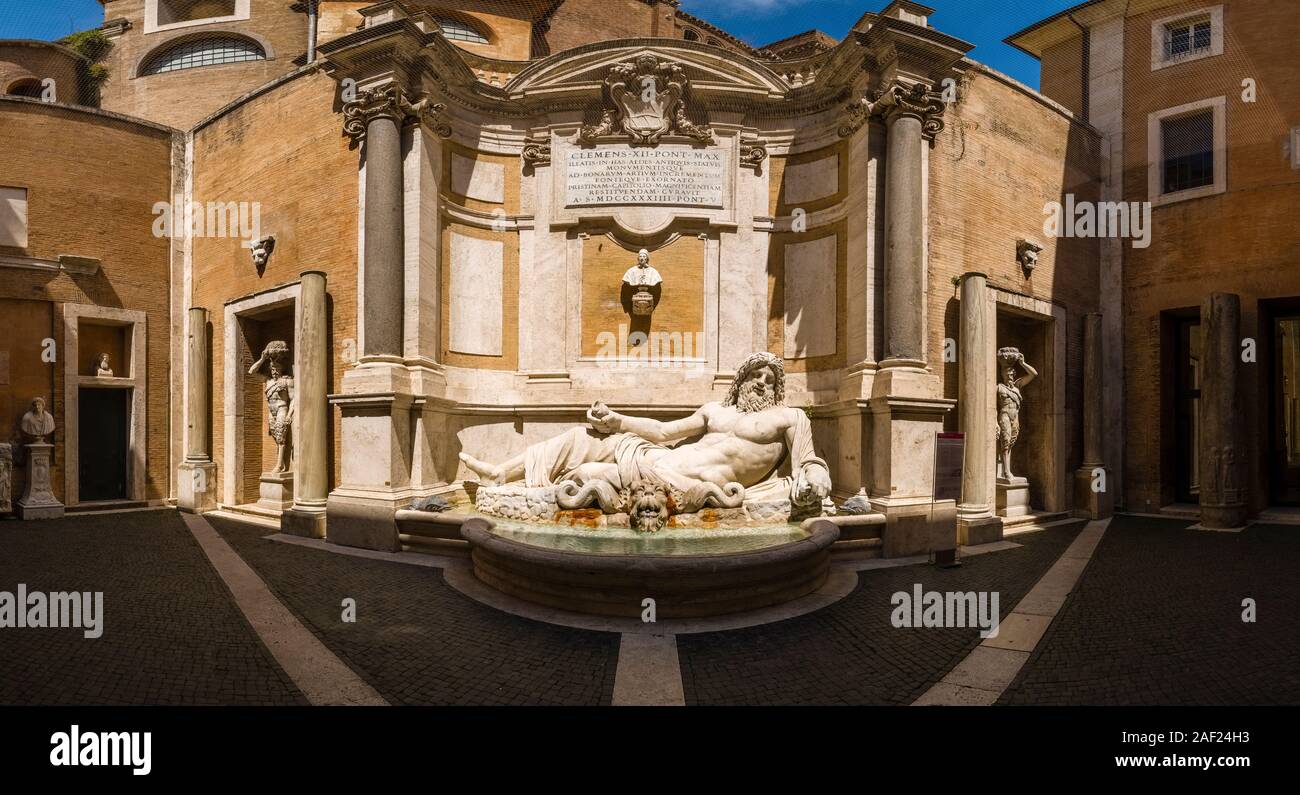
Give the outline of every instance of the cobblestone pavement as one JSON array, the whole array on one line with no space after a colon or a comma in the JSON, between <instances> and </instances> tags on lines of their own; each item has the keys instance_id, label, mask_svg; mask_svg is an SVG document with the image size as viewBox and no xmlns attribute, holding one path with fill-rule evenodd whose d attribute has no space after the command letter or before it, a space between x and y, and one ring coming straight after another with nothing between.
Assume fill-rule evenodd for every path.
<instances>
[{"instance_id":1,"label":"cobblestone pavement","mask_svg":"<svg viewBox=\"0 0 1300 795\"><path fill-rule=\"evenodd\" d=\"M1001 616L1007 615L1078 534L1081 524L1013 536L1020 548L966 558L961 568L945 570L925 565L861 571L857 589L838 603L809 615L769 625L734 631L677 636L687 704L728 705L790 704L903 705L911 703L966 656L980 641L977 629L894 628L890 623L892 595L920 583L926 591L998 591Z\"/></svg>"},{"instance_id":2,"label":"cobblestone pavement","mask_svg":"<svg viewBox=\"0 0 1300 795\"><path fill-rule=\"evenodd\" d=\"M289 705L306 703L257 637L175 511L163 510L93 516L74 516L38 522L0 521L0 590L15 594L21 582L29 593L103 591L103 636L86 639L81 629L0 628L0 705Z\"/></svg>"},{"instance_id":3,"label":"cobblestone pavement","mask_svg":"<svg viewBox=\"0 0 1300 795\"><path fill-rule=\"evenodd\" d=\"M209 516L209 521L279 597L328 647L393 704L524 705L608 705L612 698L620 635L552 626L509 615L472 601L447 586L439 569L354 557L265 540L268 530ZM356 599L356 623L342 622L342 599Z\"/></svg>"},{"instance_id":4,"label":"cobblestone pavement","mask_svg":"<svg viewBox=\"0 0 1300 795\"><path fill-rule=\"evenodd\" d=\"M1189 522L1132 517L1116 517L1077 586L1019 676L998 703L1058 705L1213 705L1300 704L1300 632L1297 628L1300 600L1296 566L1300 558L1300 527L1254 525L1239 535L1189 530ZM1257 623L1243 623L1243 600L1250 597L1257 602Z\"/></svg>"}]
</instances>

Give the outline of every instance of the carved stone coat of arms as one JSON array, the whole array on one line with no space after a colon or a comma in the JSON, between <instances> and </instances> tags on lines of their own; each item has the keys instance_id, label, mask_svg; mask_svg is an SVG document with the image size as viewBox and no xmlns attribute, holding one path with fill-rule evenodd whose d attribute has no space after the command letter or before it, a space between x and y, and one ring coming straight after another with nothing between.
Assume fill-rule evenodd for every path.
<instances>
[{"instance_id":1,"label":"carved stone coat of arms","mask_svg":"<svg viewBox=\"0 0 1300 795\"><path fill-rule=\"evenodd\" d=\"M708 127L694 124L687 118L685 101L688 79L680 64L661 61L653 54L643 54L633 62L619 64L612 68L604 83L608 104L603 110L599 124L584 126L580 139L585 143L609 136L628 135L634 145L656 145L664 135L672 134L681 135L702 143L713 143L713 133Z\"/></svg>"}]
</instances>

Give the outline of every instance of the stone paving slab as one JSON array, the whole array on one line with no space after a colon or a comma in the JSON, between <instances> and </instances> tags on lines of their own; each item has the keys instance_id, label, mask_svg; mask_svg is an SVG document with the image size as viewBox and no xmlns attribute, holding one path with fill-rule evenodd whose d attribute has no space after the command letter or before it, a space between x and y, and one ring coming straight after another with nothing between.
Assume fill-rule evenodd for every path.
<instances>
[{"instance_id":1,"label":"stone paving slab","mask_svg":"<svg viewBox=\"0 0 1300 795\"><path fill-rule=\"evenodd\" d=\"M267 540L265 529L212 517L211 524L306 627L393 705L609 705L612 699L620 635L547 625L507 614L474 602L446 584L441 570L346 555ZM347 597L356 600L356 623L344 623L342 601Z\"/></svg>"},{"instance_id":2,"label":"stone paving slab","mask_svg":"<svg viewBox=\"0 0 1300 795\"><path fill-rule=\"evenodd\" d=\"M306 701L263 646L175 510L153 510L117 514L77 515L36 522L0 521L0 590L13 593L20 582L31 591L102 591L104 595L104 631L99 639L85 639L81 629L0 629L0 705L306 705Z\"/></svg>"},{"instance_id":3,"label":"stone paving slab","mask_svg":"<svg viewBox=\"0 0 1300 795\"><path fill-rule=\"evenodd\" d=\"M920 583L929 591L998 591L1003 619L1077 536L1081 523L1017 535L1018 548L965 558L958 569L939 569L925 564L860 571L858 589L840 601L812 614L759 627L721 632L677 636L686 704L798 704L900 705L913 703L981 642L978 628L893 628L891 595Z\"/></svg>"},{"instance_id":4,"label":"stone paving slab","mask_svg":"<svg viewBox=\"0 0 1300 795\"><path fill-rule=\"evenodd\" d=\"M1204 533L1190 529L1192 521L1120 516L1113 521L1082 578L1032 656L998 703L1064 705L1229 705L1300 704L1300 636L1295 617L1300 614L1300 532L1293 526L1255 524L1241 534ZM1242 622L1243 599L1256 600L1257 622Z\"/></svg>"}]
</instances>

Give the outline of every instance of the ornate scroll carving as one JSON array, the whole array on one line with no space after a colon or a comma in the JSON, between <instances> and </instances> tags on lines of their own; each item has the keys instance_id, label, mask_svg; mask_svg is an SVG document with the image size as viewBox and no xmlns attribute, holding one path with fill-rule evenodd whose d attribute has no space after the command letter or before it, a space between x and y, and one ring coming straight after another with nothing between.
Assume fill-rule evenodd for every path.
<instances>
[{"instance_id":1,"label":"ornate scroll carving","mask_svg":"<svg viewBox=\"0 0 1300 795\"><path fill-rule=\"evenodd\" d=\"M529 138L525 140L522 152L522 159L525 167L532 169L551 165L552 159L551 141L549 135L541 138Z\"/></svg>"},{"instance_id":2,"label":"ornate scroll carving","mask_svg":"<svg viewBox=\"0 0 1300 795\"><path fill-rule=\"evenodd\" d=\"M740 166L757 169L761 168L762 164L768 157L768 153L763 143L756 140L748 141L742 140L740 143Z\"/></svg>"},{"instance_id":3,"label":"ornate scroll carving","mask_svg":"<svg viewBox=\"0 0 1300 795\"><path fill-rule=\"evenodd\" d=\"M446 108L444 104L431 102L427 97L413 103L407 100L400 87L395 84L389 84L384 86L359 92L357 99L344 104L344 132L356 145L365 139L370 121L381 118L389 118L401 124L411 121L428 121L437 134L445 138L451 136L452 131L445 114Z\"/></svg>"},{"instance_id":4,"label":"ornate scroll carving","mask_svg":"<svg viewBox=\"0 0 1300 795\"><path fill-rule=\"evenodd\" d=\"M660 61L656 55L644 54L633 62L618 64L611 69L604 83L607 104L598 123L583 127L579 140L586 144L600 138L617 135L627 135L635 145L656 145L665 134L678 134L702 143L712 143L714 139L711 128L695 124L687 118L685 99L689 81L682 67L678 63Z\"/></svg>"},{"instance_id":5,"label":"ornate scroll carving","mask_svg":"<svg viewBox=\"0 0 1300 795\"><path fill-rule=\"evenodd\" d=\"M922 122L922 137L932 143L945 126L943 117L947 104L925 83L906 84L895 82L884 87L875 89L846 108L847 118L838 131L841 137L853 136L871 117L879 117L888 122L898 116L910 116Z\"/></svg>"}]
</instances>

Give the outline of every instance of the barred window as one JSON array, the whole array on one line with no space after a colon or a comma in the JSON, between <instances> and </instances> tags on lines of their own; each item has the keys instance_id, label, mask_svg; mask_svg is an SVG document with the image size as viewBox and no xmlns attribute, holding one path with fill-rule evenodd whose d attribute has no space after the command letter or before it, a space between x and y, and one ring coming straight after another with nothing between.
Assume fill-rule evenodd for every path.
<instances>
[{"instance_id":1,"label":"barred window","mask_svg":"<svg viewBox=\"0 0 1300 795\"><path fill-rule=\"evenodd\" d=\"M262 60L267 56L259 44L250 40L226 36L190 40L165 50L152 58L141 71L142 76L220 64Z\"/></svg>"},{"instance_id":2,"label":"barred window","mask_svg":"<svg viewBox=\"0 0 1300 795\"><path fill-rule=\"evenodd\" d=\"M1211 49L1212 41L1212 24L1210 18L1193 22L1185 21L1166 26L1165 58L1174 58L1207 52Z\"/></svg>"},{"instance_id":3,"label":"barred window","mask_svg":"<svg viewBox=\"0 0 1300 795\"><path fill-rule=\"evenodd\" d=\"M437 22L447 40L461 41L482 44L489 43L488 39L479 32L467 24L458 20L449 18L439 18Z\"/></svg>"},{"instance_id":4,"label":"barred window","mask_svg":"<svg viewBox=\"0 0 1300 795\"><path fill-rule=\"evenodd\" d=\"M1171 193L1215 184L1214 158L1214 118L1212 110L1192 115L1162 121L1163 153L1163 193Z\"/></svg>"}]
</instances>

